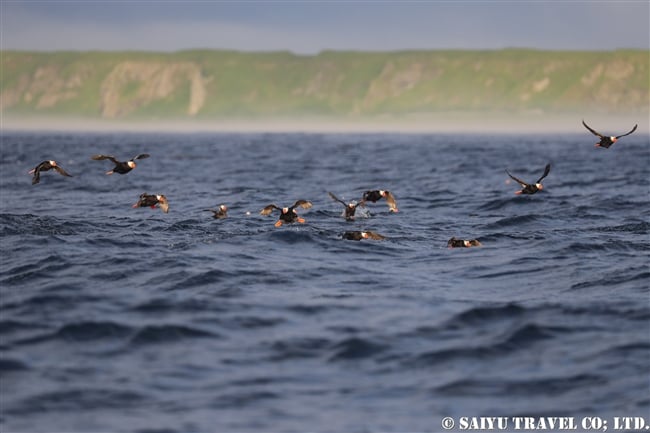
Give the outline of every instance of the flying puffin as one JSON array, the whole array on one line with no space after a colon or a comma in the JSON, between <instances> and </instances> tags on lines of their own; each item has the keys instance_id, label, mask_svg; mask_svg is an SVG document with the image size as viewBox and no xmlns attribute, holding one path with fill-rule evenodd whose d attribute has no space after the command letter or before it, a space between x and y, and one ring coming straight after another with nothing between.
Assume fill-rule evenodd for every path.
<instances>
[{"instance_id":1,"label":"flying puffin","mask_svg":"<svg viewBox=\"0 0 650 433\"><path fill-rule=\"evenodd\" d=\"M387 238L375 232L369 231L347 231L342 234L342 238L348 240L354 240L359 241L363 239L383 240Z\"/></svg>"},{"instance_id":2,"label":"flying puffin","mask_svg":"<svg viewBox=\"0 0 650 433\"><path fill-rule=\"evenodd\" d=\"M583 119L582 124L593 134L599 137L600 141L594 145L597 147L608 148L613 144L618 141L619 138L632 134L637 128L638 124L635 125L630 132L621 135L615 136L605 136L599 133L587 125Z\"/></svg>"},{"instance_id":3,"label":"flying puffin","mask_svg":"<svg viewBox=\"0 0 650 433\"><path fill-rule=\"evenodd\" d=\"M218 209L205 209L205 211L209 211L213 212L213 218L218 219L223 219L227 217L227 211L228 209L226 205L223 204L218 207Z\"/></svg>"},{"instance_id":4,"label":"flying puffin","mask_svg":"<svg viewBox=\"0 0 650 433\"><path fill-rule=\"evenodd\" d=\"M150 207L153 209L157 206L161 208L164 213L168 213L169 209L168 199L163 195L151 195L144 193L140 195L138 202L137 202L132 206L133 208L144 207Z\"/></svg>"},{"instance_id":5,"label":"flying puffin","mask_svg":"<svg viewBox=\"0 0 650 433\"><path fill-rule=\"evenodd\" d=\"M385 199L388 206L390 212L398 212L398 210L395 199L391 192L386 190L373 190L364 192L363 197L363 201L369 201L374 203L379 200L383 198Z\"/></svg>"},{"instance_id":6,"label":"flying puffin","mask_svg":"<svg viewBox=\"0 0 650 433\"><path fill-rule=\"evenodd\" d=\"M299 217L295 209L296 207L300 207L304 209L308 209L312 207L312 203L306 200L297 200L292 206L288 207L281 208L273 204L268 205L260 211L260 214L265 216L270 214L274 210L276 209L280 211L280 215L278 220L275 224L275 227L279 227L283 225L283 223L292 223L297 222L302 223L306 222L304 218Z\"/></svg>"},{"instance_id":7,"label":"flying puffin","mask_svg":"<svg viewBox=\"0 0 650 433\"><path fill-rule=\"evenodd\" d=\"M332 193L328 191L329 196L334 200L339 202L345 206L344 215L346 220L350 221L355 219L355 214L357 206L365 206L365 200L361 200L361 201L357 203L353 202L347 203L337 197Z\"/></svg>"},{"instance_id":8,"label":"flying puffin","mask_svg":"<svg viewBox=\"0 0 650 433\"><path fill-rule=\"evenodd\" d=\"M521 185L523 189L514 193L517 194L534 194L538 191L543 189L543 185L540 182L549 174L551 166L550 163L546 165L545 170L542 176L533 184L529 184L515 177L506 170L506 173L514 180Z\"/></svg>"},{"instance_id":9,"label":"flying puffin","mask_svg":"<svg viewBox=\"0 0 650 433\"><path fill-rule=\"evenodd\" d=\"M447 246L449 248L460 248L458 247L465 248L475 246L480 246L482 245L479 241L475 239L469 240L458 239L454 237L453 237L448 241Z\"/></svg>"},{"instance_id":10,"label":"flying puffin","mask_svg":"<svg viewBox=\"0 0 650 433\"><path fill-rule=\"evenodd\" d=\"M33 174L32 185L40 183L40 171L47 171L53 169L63 176L73 177L63 169L58 164L55 160L47 160L42 162L28 172L29 174Z\"/></svg>"},{"instance_id":11,"label":"flying puffin","mask_svg":"<svg viewBox=\"0 0 650 433\"><path fill-rule=\"evenodd\" d=\"M125 162L118 161L115 157L101 154L92 156L91 159L96 160L103 160L107 159L111 161L115 164L115 168L105 173L108 175L112 175L113 173L126 174L137 166L134 160L147 158L151 155L144 153L146 154L139 154L130 160Z\"/></svg>"}]
</instances>

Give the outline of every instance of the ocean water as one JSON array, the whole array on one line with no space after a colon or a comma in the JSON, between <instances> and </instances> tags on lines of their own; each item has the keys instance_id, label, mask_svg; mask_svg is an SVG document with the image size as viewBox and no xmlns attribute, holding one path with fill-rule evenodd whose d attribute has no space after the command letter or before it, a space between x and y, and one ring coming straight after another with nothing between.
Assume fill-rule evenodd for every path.
<instances>
[{"instance_id":1,"label":"ocean water","mask_svg":"<svg viewBox=\"0 0 650 433\"><path fill-rule=\"evenodd\" d=\"M366 432L439 431L443 416L648 416L650 405L650 144L647 133L633 133L607 150L594 147L592 135L279 134L2 133L0 184L0 430L4 432L204 432ZM368 205L366 214L351 223L341 218L342 206L328 198L328 190L346 200L358 199L368 189L388 189L395 194L400 212L391 214L383 201ZM274 228L276 217L257 214L266 204L289 205L299 198L313 201L313 208L299 211L307 223ZM100 152L125 160L144 152L152 154L127 175L105 176L112 163L89 158ZM549 161L553 165L542 192L518 197L504 170L532 183ZM45 159L56 159L74 178L46 171L36 186L27 171ZM171 211L131 207L142 192L166 194ZM346 230L374 230L388 238L382 241L340 239ZM451 236L480 239L482 248L447 249ZM230 217L218 221L203 209L228 204Z\"/></svg>"}]
</instances>

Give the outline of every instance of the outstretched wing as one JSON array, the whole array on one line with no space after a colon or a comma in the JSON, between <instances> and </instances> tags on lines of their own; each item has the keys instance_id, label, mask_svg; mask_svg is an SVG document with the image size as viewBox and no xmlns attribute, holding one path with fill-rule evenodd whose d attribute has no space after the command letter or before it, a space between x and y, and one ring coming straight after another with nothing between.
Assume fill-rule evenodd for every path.
<instances>
[{"instance_id":1,"label":"outstretched wing","mask_svg":"<svg viewBox=\"0 0 650 433\"><path fill-rule=\"evenodd\" d=\"M40 182L40 166L38 166L29 173L33 173L32 184L32 185L37 184Z\"/></svg>"},{"instance_id":2,"label":"outstretched wing","mask_svg":"<svg viewBox=\"0 0 650 433\"><path fill-rule=\"evenodd\" d=\"M119 162L115 157L109 155L105 155L99 154L91 157L91 159L96 160L105 160L107 159L111 161L116 164L120 163Z\"/></svg>"},{"instance_id":3,"label":"outstretched wing","mask_svg":"<svg viewBox=\"0 0 650 433\"><path fill-rule=\"evenodd\" d=\"M340 199L331 192L328 192L328 195L334 200L339 202L345 206L347 207L347 203Z\"/></svg>"},{"instance_id":4,"label":"outstretched wing","mask_svg":"<svg viewBox=\"0 0 650 433\"><path fill-rule=\"evenodd\" d=\"M582 123L591 133L601 138L604 138L604 136L587 125L583 119Z\"/></svg>"},{"instance_id":5,"label":"outstretched wing","mask_svg":"<svg viewBox=\"0 0 650 433\"><path fill-rule=\"evenodd\" d=\"M377 233L371 231L367 231L366 233L368 237L369 238L375 240L382 240L386 239L385 237Z\"/></svg>"},{"instance_id":6,"label":"outstretched wing","mask_svg":"<svg viewBox=\"0 0 650 433\"><path fill-rule=\"evenodd\" d=\"M147 158L151 155L144 153L146 154L139 154L137 155L133 158L131 159L134 160Z\"/></svg>"},{"instance_id":7,"label":"outstretched wing","mask_svg":"<svg viewBox=\"0 0 650 433\"><path fill-rule=\"evenodd\" d=\"M638 125L636 123L632 130L627 133L617 136L616 137L617 139L631 134L632 133L636 130Z\"/></svg>"},{"instance_id":8,"label":"outstretched wing","mask_svg":"<svg viewBox=\"0 0 650 433\"><path fill-rule=\"evenodd\" d=\"M274 204L271 204L265 207L260 211L260 215L264 215L264 216L268 215L272 213L272 211L276 209L280 210L282 209L278 207Z\"/></svg>"},{"instance_id":9,"label":"outstretched wing","mask_svg":"<svg viewBox=\"0 0 650 433\"><path fill-rule=\"evenodd\" d=\"M395 198L390 191L385 191L385 199L389 207L390 211L395 212L397 212L397 207Z\"/></svg>"},{"instance_id":10,"label":"outstretched wing","mask_svg":"<svg viewBox=\"0 0 650 433\"><path fill-rule=\"evenodd\" d=\"M509 176L511 178L521 185L523 187L529 186L528 185L528 184L520 179L514 176L507 171L509 170L506 170L506 172Z\"/></svg>"},{"instance_id":11,"label":"outstretched wing","mask_svg":"<svg viewBox=\"0 0 650 433\"><path fill-rule=\"evenodd\" d=\"M159 196L158 203L159 207L161 208L164 213L168 213L169 209L169 204L167 199L166 196L162 195Z\"/></svg>"},{"instance_id":12,"label":"outstretched wing","mask_svg":"<svg viewBox=\"0 0 650 433\"><path fill-rule=\"evenodd\" d=\"M542 176L538 179L536 183L540 183L549 173L550 172L551 164L550 163L545 166L545 170Z\"/></svg>"},{"instance_id":13,"label":"outstretched wing","mask_svg":"<svg viewBox=\"0 0 650 433\"><path fill-rule=\"evenodd\" d=\"M71 175L64 170L64 169L57 165L58 166L54 166L54 169L60 174L64 176L71 177L73 176Z\"/></svg>"},{"instance_id":14,"label":"outstretched wing","mask_svg":"<svg viewBox=\"0 0 650 433\"><path fill-rule=\"evenodd\" d=\"M300 199L302 200L297 200L292 207L294 208L299 207L303 208L304 209L308 209L312 207L312 203L306 200L304 200Z\"/></svg>"}]
</instances>

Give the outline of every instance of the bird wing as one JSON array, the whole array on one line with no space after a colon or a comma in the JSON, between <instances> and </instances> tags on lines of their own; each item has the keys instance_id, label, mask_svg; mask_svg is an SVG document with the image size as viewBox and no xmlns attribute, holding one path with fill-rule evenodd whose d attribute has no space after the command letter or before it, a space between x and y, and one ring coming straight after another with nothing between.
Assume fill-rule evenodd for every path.
<instances>
[{"instance_id":1,"label":"bird wing","mask_svg":"<svg viewBox=\"0 0 650 433\"><path fill-rule=\"evenodd\" d=\"M377 233L371 231L367 231L369 232L366 232L369 238L375 240L382 240L386 239L385 237Z\"/></svg>"},{"instance_id":2,"label":"bird wing","mask_svg":"<svg viewBox=\"0 0 650 433\"><path fill-rule=\"evenodd\" d=\"M390 191L385 191L385 199L391 211L396 211L397 207L395 198Z\"/></svg>"},{"instance_id":3,"label":"bird wing","mask_svg":"<svg viewBox=\"0 0 650 433\"><path fill-rule=\"evenodd\" d=\"M64 176L70 177L74 177L73 176L66 172L64 169L57 165L54 168L58 173Z\"/></svg>"},{"instance_id":4,"label":"bird wing","mask_svg":"<svg viewBox=\"0 0 650 433\"><path fill-rule=\"evenodd\" d=\"M109 155L105 155L99 154L100 155L95 155L91 157L91 159L96 160L103 160L108 159L114 163L117 164L120 162L114 157Z\"/></svg>"},{"instance_id":5,"label":"bird wing","mask_svg":"<svg viewBox=\"0 0 650 433\"><path fill-rule=\"evenodd\" d=\"M300 199L302 200L297 200L291 208L300 207L304 209L308 209L312 207L312 203L306 200L304 200Z\"/></svg>"},{"instance_id":6,"label":"bird wing","mask_svg":"<svg viewBox=\"0 0 650 433\"><path fill-rule=\"evenodd\" d=\"M347 203L346 203L333 194L334 193L328 192L328 195L334 200L339 202L345 206L347 206Z\"/></svg>"},{"instance_id":7,"label":"bird wing","mask_svg":"<svg viewBox=\"0 0 650 433\"><path fill-rule=\"evenodd\" d=\"M601 138L604 138L604 136L587 125L583 119L582 123L591 133Z\"/></svg>"},{"instance_id":8,"label":"bird wing","mask_svg":"<svg viewBox=\"0 0 650 433\"><path fill-rule=\"evenodd\" d=\"M281 208L280 208L274 204L271 204L265 207L260 211L260 215L264 215L264 216L268 215L272 213L272 211L276 209L281 210Z\"/></svg>"},{"instance_id":9,"label":"bird wing","mask_svg":"<svg viewBox=\"0 0 650 433\"><path fill-rule=\"evenodd\" d=\"M538 179L536 183L540 183L549 173L550 171L551 165L550 163L546 165L545 168L543 175Z\"/></svg>"},{"instance_id":10,"label":"bird wing","mask_svg":"<svg viewBox=\"0 0 650 433\"><path fill-rule=\"evenodd\" d=\"M147 158L151 155L144 153L146 154L139 154L137 155L133 158L131 159L134 160Z\"/></svg>"},{"instance_id":11,"label":"bird wing","mask_svg":"<svg viewBox=\"0 0 650 433\"><path fill-rule=\"evenodd\" d=\"M636 130L638 125L636 123L632 130L627 133L617 136L616 137L617 139L631 134L632 133Z\"/></svg>"},{"instance_id":12,"label":"bird wing","mask_svg":"<svg viewBox=\"0 0 650 433\"><path fill-rule=\"evenodd\" d=\"M33 173L32 185L37 184L40 182L40 166L38 167L37 167L32 171Z\"/></svg>"},{"instance_id":13,"label":"bird wing","mask_svg":"<svg viewBox=\"0 0 650 433\"><path fill-rule=\"evenodd\" d=\"M169 204L167 198L163 195L162 194L158 200L158 204L164 213L168 213L169 209Z\"/></svg>"},{"instance_id":14,"label":"bird wing","mask_svg":"<svg viewBox=\"0 0 650 433\"><path fill-rule=\"evenodd\" d=\"M506 170L506 172L509 176L523 187L525 187L529 185L525 182L519 179L508 172L508 170Z\"/></svg>"}]
</instances>

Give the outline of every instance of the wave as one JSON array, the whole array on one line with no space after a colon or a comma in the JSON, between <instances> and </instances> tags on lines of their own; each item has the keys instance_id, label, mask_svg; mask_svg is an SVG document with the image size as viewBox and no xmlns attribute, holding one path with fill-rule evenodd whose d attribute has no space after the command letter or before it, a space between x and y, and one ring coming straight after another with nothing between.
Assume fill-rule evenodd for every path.
<instances>
[{"instance_id":1,"label":"wave","mask_svg":"<svg viewBox=\"0 0 650 433\"><path fill-rule=\"evenodd\" d=\"M329 339L317 337L298 337L277 341L271 344L270 349L272 352L270 359L274 361L284 361L299 358L311 358L320 356L330 347L331 343Z\"/></svg>"},{"instance_id":2,"label":"wave","mask_svg":"<svg viewBox=\"0 0 650 433\"><path fill-rule=\"evenodd\" d=\"M55 391L40 393L22 400L11 407L5 408L7 413L15 415L25 415L32 414L36 411L41 412L54 412L59 413L80 410L103 410L107 408L122 409L129 409L136 405L141 405L150 401L147 395L129 390L105 388L75 388L62 391Z\"/></svg>"},{"instance_id":3,"label":"wave","mask_svg":"<svg viewBox=\"0 0 650 433\"><path fill-rule=\"evenodd\" d=\"M506 395L512 397L522 397L527 398L532 394L538 395L557 396L569 393L573 393L580 389L588 389L600 387L608 382L606 378L598 375L588 374L577 374L572 376L560 377L551 377L527 380L513 380L505 378L491 379L462 379L437 387L436 391L447 396L485 396Z\"/></svg>"},{"instance_id":4,"label":"wave","mask_svg":"<svg viewBox=\"0 0 650 433\"><path fill-rule=\"evenodd\" d=\"M591 231L604 232L625 232L637 234L642 235L648 235L650 232L650 223L643 221L645 222L631 223L614 226L609 226L597 227L590 229Z\"/></svg>"},{"instance_id":5,"label":"wave","mask_svg":"<svg viewBox=\"0 0 650 433\"><path fill-rule=\"evenodd\" d=\"M334 352L329 359L331 361L356 360L371 357L386 350L388 346L359 337L349 337L335 344L331 349Z\"/></svg>"},{"instance_id":6,"label":"wave","mask_svg":"<svg viewBox=\"0 0 650 433\"><path fill-rule=\"evenodd\" d=\"M184 325L148 325L138 330L130 339L130 345L134 347L139 347L145 345L177 342L197 338L222 338L218 334L193 327Z\"/></svg>"},{"instance_id":7,"label":"wave","mask_svg":"<svg viewBox=\"0 0 650 433\"><path fill-rule=\"evenodd\" d=\"M525 214L523 215L511 216L502 218L497 221L490 223L484 225L483 228L490 230L514 226L518 227L528 225L532 223L539 222L542 217L537 214Z\"/></svg>"},{"instance_id":8,"label":"wave","mask_svg":"<svg viewBox=\"0 0 650 433\"><path fill-rule=\"evenodd\" d=\"M531 310L530 309L516 304L508 304L504 305L474 307L457 314L446 322L445 327L451 329L462 328L496 320L510 319L522 316Z\"/></svg>"},{"instance_id":9,"label":"wave","mask_svg":"<svg viewBox=\"0 0 650 433\"><path fill-rule=\"evenodd\" d=\"M69 236L77 234L90 232L96 228L93 224L85 221L79 221L61 220L55 217L30 214L16 215L18 214L0 214L0 236L25 235L30 235L45 236L52 235Z\"/></svg>"},{"instance_id":10,"label":"wave","mask_svg":"<svg viewBox=\"0 0 650 433\"><path fill-rule=\"evenodd\" d=\"M25 362L14 359L8 358L0 358L0 377L6 373L10 373L20 371L26 371L31 369Z\"/></svg>"},{"instance_id":11,"label":"wave","mask_svg":"<svg viewBox=\"0 0 650 433\"><path fill-rule=\"evenodd\" d=\"M570 290L580 290L598 287L610 289L625 283L639 282L639 290L646 292L650 292L650 288L647 284L650 279L650 271L645 270L641 272L629 272L633 270L629 270L625 273L611 275L611 274L586 281L582 281L578 283L575 283L570 286Z\"/></svg>"},{"instance_id":12,"label":"wave","mask_svg":"<svg viewBox=\"0 0 650 433\"><path fill-rule=\"evenodd\" d=\"M426 367L435 366L442 363L478 360L484 361L494 358L500 358L519 351L532 348L542 341L550 340L558 336L574 332L572 328L552 326L544 326L533 323L524 323L496 336L485 335L483 343L479 344L456 347L444 347L402 359L404 365L410 367ZM473 324L473 328L495 328L494 323ZM443 336L448 332L443 328L430 331L429 336L437 334ZM511 319L502 317L499 321L507 321Z\"/></svg>"},{"instance_id":13,"label":"wave","mask_svg":"<svg viewBox=\"0 0 650 433\"><path fill-rule=\"evenodd\" d=\"M14 344L23 345L28 345L57 340L72 342L80 342L95 341L109 339L122 339L130 335L133 331L130 327L112 322L95 322L90 321L86 322L81 322L66 324L54 331L30 337L15 341Z\"/></svg>"}]
</instances>

